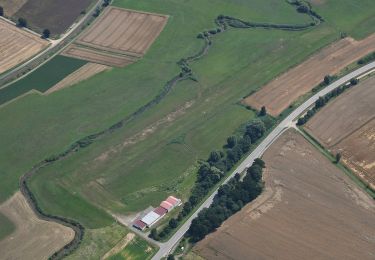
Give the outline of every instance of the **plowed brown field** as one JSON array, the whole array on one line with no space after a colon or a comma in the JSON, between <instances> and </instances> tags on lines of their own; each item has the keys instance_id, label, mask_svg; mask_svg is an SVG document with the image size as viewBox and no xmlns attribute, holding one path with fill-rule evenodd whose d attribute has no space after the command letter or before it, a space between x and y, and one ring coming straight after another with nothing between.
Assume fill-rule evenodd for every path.
<instances>
[{"instance_id":1,"label":"plowed brown field","mask_svg":"<svg viewBox=\"0 0 375 260\"><path fill-rule=\"evenodd\" d=\"M340 152L343 156L343 162L347 164L351 169L375 187L375 76L362 82L354 88L343 94L316 114L306 125L306 130L315 137L328 149L335 153Z\"/></svg>"},{"instance_id":2,"label":"plowed brown field","mask_svg":"<svg viewBox=\"0 0 375 260\"><path fill-rule=\"evenodd\" d=\"M0 0L0 6L3 7L4 12L5 16L10 17L14 15L28 0Z\"/></svg>"},{"instance_id":3,"label":"plowed brown field","mask_svg":"<svg viewBox=\"0 0 375 260\"><path fill-rule=\"evenodd\" d=\"M92 26L81 35L72 46L65 51L63 55L74 56L82 59L112 66L124 66L129 64L142 57L163 29L167 21L167 16L160 15L135 11L114 7L109 7L104 12L95 22Z\"/></svg>"},{"instance_id":4,"label":"plowed brown field","mask_svg":"<svg viewBox=\"0 0 375 260\"><path fill-rule=\"evenodd\" d=\"M375 34L373 34L362 41L357 41L351 38L345 38L323 49L301 64L278 77L263 87L257 92L243 100L244 104L248 105L259 110L264 105L270 114L274 116L278 115L299 97L311 90L321 82L326 74L332 75L338 72L365 55L375 50Z\"/></svg>"},{"instance_id":5,"label":"plowed brown field","mask_svg":"<svg viewBox=\"0 0 375 260\"><path fill-rule=\"evenodd\" d=\"M305 259L374 259L375 253L375 204L373 200L355 186L348 177L337 168L295 131L290 130L277 140L263 156L268 168L265 175L266 191L252 203L244 207L241 211L230 218L215 232L197 244L193 251L207 259Z\"/></svg>"},{"instance_id":6,"label":"plowed brown field","mask_svg":"<svg viewBox=\"0 0 375 260\"><path fill-rule=\"evenodd\" d=\"M1 19L0 20L0 73L2 73L30 58L39 52L48 45L48 42L33 34L19 28Z\"/></svg>"},{"instance_id":7,"label":"plowed brown field","mask_svg":"<svg viewBox=\"0 0 375 260\"><path fill-rule=\"evenodd\" d=\"M61 248L72 240L74 236L74 231L71 229L55 223L45 221L38 219L27 203L21 192L17 192L12 198L0 205L0 212L12 221L16 226L16 231L4 239L0 241L0 259L46 259L57 250Z\"/></svg>"}]
</instances>

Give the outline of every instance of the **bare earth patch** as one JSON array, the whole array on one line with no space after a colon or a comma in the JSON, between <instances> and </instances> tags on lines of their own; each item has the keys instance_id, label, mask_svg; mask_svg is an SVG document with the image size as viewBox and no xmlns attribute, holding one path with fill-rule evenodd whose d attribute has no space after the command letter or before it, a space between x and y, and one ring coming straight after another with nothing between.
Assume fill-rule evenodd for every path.
<instances>
[{"instance_id":1,"label":"bare earth patch","mask_svg":"<svg viewBox=\"0 0 375 260\"><path fill-rule=\"evenodd\" d=\"M360 41L357 41L351 38L345 38L323 49L309 58L309 59L273 80L269 83L261 88L259 91L244 99L243 103L257 109L265 106L270 115L277 116L299 97L311 90L323 80L324 76L328 74L332 75L337 73L350 64L369 53L375 50L375 34L372 35Z\"/></svg>"},{"instance_id":2,"label":"bare earth patch","mask_svg":"<svg viewBox=\"0 0 375 260\"><path fill-rule=\"evenodd\" d=\"M230 218L214 233L208 236L194 247L194 252L208 259L356 259L375 259L375 202L352 183L350 179L322 155L294 130L290 130L283 134L267 151L264 156L267 167L266 178L266 191L252 203L244 207L241 211Z\"/></svg>"},{"instance_id":3,"label":"bare earth patch","mask_svg":"<svg viewBox=\"0 0 375 260\"><path fill-rule=\"evenodd\" d=\"M320 111L306 124L306 130L315 137L317 140L334 153L340 152L343 157L343 162L353 170L358 175L375 187L375 87L375 76L365 80L347 92L341 95L331 103L330 103Z\"/></svg>"},{"instance_id":4,"label":"bare earth patch","mask_svg":"<svg viewBox=\"0 0 375 260\"><path fill-rule=\"evenodd\" d=\"M112 66L117 66L121 67L129 64L137 60L143 56L161 32L167 21L167 16L136 11L113 7L108 7L103 13L75 42L72 46L62 53L69 56L75 56L82 59ZM118 61L110 61L116 57L121 60Z\"/></svg>"},{"instance_id":5,"label":"bare earth patch","mask_svg":"<svg viewBox=\"0 0 375 260\"><path fill-rule=\"evenodd\" d=\"M18 192L0 206L0 212L12 221L16 226L16 231L1 241L0 242L1 259L46 259L56 251L64 246L72 240L74 236L74 231L67 227L51 222L49 222L38 219L27 203L26 200L20 192Z\"/></svg>"},{"instance_id":6,"label":"bare earth patch","mask_svg":"<svg viewBox=\"0 0 375 260\"><path fill-rule=\"evenodd\" d=\"M64 88L71 86L89 78L103 71L109 70L111 67L104 65L92 63L88 63L83 66L71 74L66 77L55 85L49 89L43 94L47 95Z\"/></svg>"},{"instance_id":7,"label":"bare earth patch","mask_svg":"<svg viewBox=\"0 0 375 260\"><path fill-rule=\"evenodd\" d=\"M0 0L0 6L3 7L5 16L10 17L14 15L28 0Z\"/></svg>"},{"instance_id":8,"label":"bare earth patch","mask_svg":"<svg viewBox=\"0 0 375 260\"><path fill-rule=\"evenodd\" d=\"M0 74L23 62L30 58L39 52L47 46L48 42L35 35L24 30L16 27L15 25L11 24L4 20L0 18Z\"/></svg>"}]
</instances>

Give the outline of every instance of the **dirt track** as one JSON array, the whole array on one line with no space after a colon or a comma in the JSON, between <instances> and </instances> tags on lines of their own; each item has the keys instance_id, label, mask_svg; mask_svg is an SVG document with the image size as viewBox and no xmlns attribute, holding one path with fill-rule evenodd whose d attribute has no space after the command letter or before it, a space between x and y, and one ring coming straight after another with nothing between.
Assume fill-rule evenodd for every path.
<instances>
[{"instance_id":1,"label":"dirt track","mask_svg":"<svg viewBox=\"0 0 375 260\"><path fill-rule=\"evenodd\" d=\"M17 192L14 196L2 204L0 206L0 211L16 224L16 231L0 242L1 259L46 259L56 251L72 240L74 236L74 232L69 228L57 224L52 222L49 222L38 219L28 205L25 199L21 193Z\"/></svg>"},{"instance_id":2,"label":"dirt track","mask_svg":"<svg viewBox=\"0 0 375 260\"><path fill-rule=\"evenodd\" d=\"M375 51L375 34L374 34L361 41L356 41L351 38L345 38L323 49L301 64L278 77L263 87L257 92L243 100L244 104L248 105L259 110L264 105L270 114L274 116L278 115L300 96L311 90L321 82L326 74L333 75L372 51Z\"/></svg>"},{"instance_id":3,"label":"dirt track","mask_svg":"<svg viewBox=\"0 0 375 260\"><path fill-rule=\"evenodd\" d=\"M0 73L2 73L30 58L39 52L47 46L48 42L39 38L39 37L17 27L1 19L0 20Z\"/></svg>"},{"instance_id":4,"label":"dirt track","mask_svg":"<svg viewBox=\"0 0 375 260\"><path fill-rule=\"evenodd\" d=\"M208 259L339 259L375 259L375 202L355 186L350 180L297 133L293 131L288 131L266 152L264 159L267 165L266 183L268 188L264 194L225 222L218 231L210 235L195 247L194 251Z\"/></svg>"},{"instance_id":5,"label":"dirt track","mask_svg":"<svg viewBox=\"0 0 375 260\"><path fill-rule=\"evenodd\" d=\"M344 162L360 176L375 186L375 87L375 76L362 82L357 86L342 95L325 107L307 123L306 130L315 137L326 147L334 153L341 152L343 156Z\"/></svg>"},{"instance_id":6,"label":"dirt track","mask_svg":"<svg viewBox=\"0 0 375 260\"><path fill-rule=\"evenodd\" d=\"M66 77L51 88L46 91L45 94L47 95L67 87L71 86L89 78L103 71L110 69L108 66L99 64L91 63L87 63L87 64L83 66L76 71Z\"/></svg>"}]
</instances>

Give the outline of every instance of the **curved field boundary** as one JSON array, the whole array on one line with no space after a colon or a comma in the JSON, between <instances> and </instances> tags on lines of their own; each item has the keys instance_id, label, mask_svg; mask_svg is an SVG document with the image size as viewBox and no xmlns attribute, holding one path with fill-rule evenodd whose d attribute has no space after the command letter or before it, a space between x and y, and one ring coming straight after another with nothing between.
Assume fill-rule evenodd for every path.
<instances>
[{"instance_id":1,"label":"curved field boundary","mask_svg":"<svg viewBox=\"0 0 375 260\"><path fill-rule=\"evenodd\" d=\"M298 0L286 0L287 3L295 7L298 11L306 14L311 18L311 22L307 24L283 24L261 23L248 22L232 17L223 15L219 15L214 21L217 26L216 28L200 33L196 38L204 40L204 45L196 54L189 57L180 59L177 64L180 68L180 73L165 83L162 91L149 102L130 115L122 119L108 128L85 137L75 142L67 149L59 154L51 156L38 163L22 176L19 183L21 191L26 198L30 206L41 219L56 222L72 228L75 232L75 237L71 242L55 253L49 258L54 259L59 259L69 254L78 247L82 240L84 235L85 229L78 221L59 216L52 215L44 212L39 206L35 198L28 185L28 180L42 168L61 160L88 146L94 142L116 131L148 110L161 102L176 85L181 81L189 79L196 80L189 65L190 63L200 59L208 53L212 43L212 38L217 34L222 33L232 28L241 28L245 29L258 28L284 30L292 31L308 29L318 25L325 20L313 11L309 3ZM300 11L302 7L305 11Z\"/></svg>"}]
</instances>

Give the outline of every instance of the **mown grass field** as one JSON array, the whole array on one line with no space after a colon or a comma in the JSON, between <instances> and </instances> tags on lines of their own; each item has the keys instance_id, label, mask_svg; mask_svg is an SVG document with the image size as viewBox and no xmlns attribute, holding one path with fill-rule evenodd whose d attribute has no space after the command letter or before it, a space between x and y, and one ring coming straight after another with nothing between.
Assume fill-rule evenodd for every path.
<instances>
[{"instance_id":1,"label":"mown grass field","mask_svg":"<svg viewBox=\"0 0 375 260\"><path fill-rule=\"evenodd\" d=\"M15 229L15 227L14 225L7 217L0 213L0 240L11 234Z\"/></svg>"},{"instance_id":2,"label":"mown grass field","mask_svg":"<svg viewBox=\"0 0 375 260\"><path fill-rule=\"evenodd\" d=\"M44 92L66 77L68 75L87 63L86 61L81 60L67 57L63 56L56 56L46 63L37 69L32 73L18 81L4 88L0 89L0 105L10 101L32 90L36 90L40 92Z\"/></svg>"},{"instance_id":3,"label":"mown grass field","mask_svg":"<svg viewBox=\"0 0 375 260\"><path fill-rule=\"evenodd\" d=\"M255 29L232 29L214 38L212 48L207 56L191 66L199 82L187 81L181 83L159 104L146 112L123 128L65 159L41 170L31 183L31 187L42 207L45 211L74 218L92 228L108 226L112 221L102 208L120 214L125 214L143 209L151 204L155 206L170 193L185 197L195 176L195 171L188 170L201 158L205 159L211 150L221 147L237 127L255 115L238 104L242 97L259 88L277 75L302 61L311 54L339 37L342 30L351 33L349 26L335 27L329 22L310 30L295 32ZM178 73L177 61L196 52L204 44L195 37L200 31L214 27L213 20L219 13L253 21L283 23L304 23L310 21L283 1L243 0L195 0L184 2L171 0L155 1L119 0L114 2L116 6L171 15L168 24L148 53L142 60L123 69L114 69L96 76L77 85L46 96L29 95L0 109L0 162L1 166L0 200L4 200L17 188L18 177L37 162L61 151L79 138L107 127L135 111L158 94L165 82ZM325 17L334 21L345 19L348 14L358 18L354 22L363 19L362 12L350 13L345 15ZM367 18L369 5L359 3ZM374 26L370 26L364 34L374 31ZM341 1L330 1L339 6ZM169 116L170 120L162 121Z\"/></svg>"},{"instance_id":4,"label":"mown grass field","mask_svg":"<svg viewBox=\"0 0 375 260\"><path fill-rule=\"evenodd\" d=\"M85 236L83 241L80 247L69 256L65 259L70 260L93 259L98 259L104 255L108 252L120 242L123 238L129 234L129 230L125 229L124 227L117 224L112 224L106 227L97 229L90 229L86 230ZM152 257L156 250L153 246L149 245L147 242L136 236L125 246L125 248L119 252L108 259L124 259L123 257L127 257L126 259L136 260L137 259L149 259Z\"/></svg>"}]
</instances>

